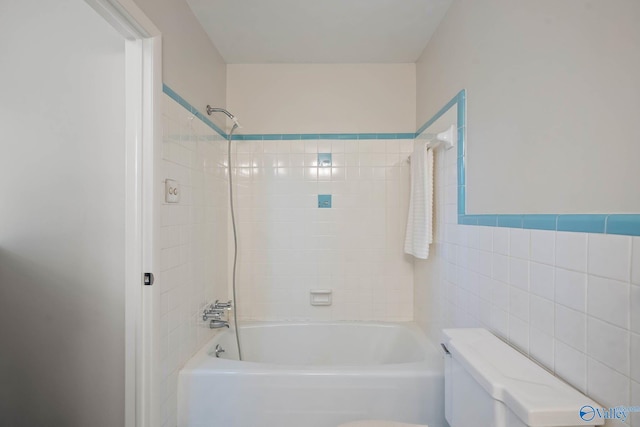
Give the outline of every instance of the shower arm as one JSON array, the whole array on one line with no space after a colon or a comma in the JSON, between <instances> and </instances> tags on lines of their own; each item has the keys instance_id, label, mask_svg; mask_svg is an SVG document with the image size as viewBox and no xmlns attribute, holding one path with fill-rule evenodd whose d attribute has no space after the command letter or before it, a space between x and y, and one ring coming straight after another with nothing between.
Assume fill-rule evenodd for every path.
<instances>
[{"instance_id":1,"label":"shower arm","mask_svg":"<svg viewBox=\"0 0 640 427\"><path fill-rule=\"evenodd\" d=\"M212 113L220 112L224 114L230 119L232 120L237 127L241 127L236 117L227 110L223 108L212 107L209 105L206 106L206 111L208 115L212 115Z\"/></svg>"}]
</instances>

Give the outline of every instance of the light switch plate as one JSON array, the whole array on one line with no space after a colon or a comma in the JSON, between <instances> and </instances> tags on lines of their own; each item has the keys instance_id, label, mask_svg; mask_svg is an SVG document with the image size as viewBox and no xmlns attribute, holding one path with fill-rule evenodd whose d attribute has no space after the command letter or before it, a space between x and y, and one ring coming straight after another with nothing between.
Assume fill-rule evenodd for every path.
<instances>
[{"instance_id":1,"label":"light switch plate","mask_svg":"<svg viewBox=\"0 0 640 427\"><path fill-rule=\"evenodd\" d=\"M165 184L165 201L168 203L178 203L180 200L180 187L178 182L170 179L166 179Z\"/></svg>"}]
</instances>

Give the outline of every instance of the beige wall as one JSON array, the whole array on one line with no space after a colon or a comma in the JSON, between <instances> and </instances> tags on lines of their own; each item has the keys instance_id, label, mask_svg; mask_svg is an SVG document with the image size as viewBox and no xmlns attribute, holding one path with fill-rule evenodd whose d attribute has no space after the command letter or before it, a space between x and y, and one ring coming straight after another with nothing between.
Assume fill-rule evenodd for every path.
<instances>
[{"instance_id":1,"label":"beige wall","mask_svg":"<svg viewBox=\"0 0 640 427\"><path fill-rule=\"evenodd\" d=\"M575 0L553 1L459 0L454 3L417 64L417 126L421 125L462 88L467 88L468 104L468 213L553 213L640 212L640 200L636 192L640 174L637 161L640 157L640 128L636 125L640 110L640 3L634 0L617 0L602 2Z\"/></svg>"},{"instance_id":2,"label":"beige wall","mask_svg":"<svg viewBox=\"0 0 640 427\"><path fill-rule=\"evenodd\" d=\"M204 112L206 105L224 107L226 103L226 66L223 59L195 17L185 0L134 0L138 5L160 30L162 34L163 52L163 81L195 107Z\"/></svg>"},{"instance_id":3,"label":"beige wall","mask_svg":"<svg viewBox=\"0 0 640 427\"><path fill-rule=\"evenodd\" d=\"M415 132L415 64L229 64L227 68L227 96L229 110L239 118L243 127L241 133L360 133Z\"/></svg>"}]
</instances>

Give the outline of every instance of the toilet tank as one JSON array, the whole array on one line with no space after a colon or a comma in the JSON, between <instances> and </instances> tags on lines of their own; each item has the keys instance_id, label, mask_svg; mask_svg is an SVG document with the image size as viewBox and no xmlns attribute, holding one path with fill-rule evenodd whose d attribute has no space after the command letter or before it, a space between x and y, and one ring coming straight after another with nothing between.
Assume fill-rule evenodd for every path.
<instances>
[{"instance_id":1,"label":"toilet tank","mask_svg":"<svg viewBox=\"0 0 640 427\"><path fill-rule=\"evenodd\" d=\"M485 329L444 329L443 334L443 346L448 353L445 358L445 416L451 427L526 427L592 426L604 424L604 420L595 418L589 421L583 420L579 414L583 406L600 407L597 403L548 372Z\"/></svg>"}]
</instances>

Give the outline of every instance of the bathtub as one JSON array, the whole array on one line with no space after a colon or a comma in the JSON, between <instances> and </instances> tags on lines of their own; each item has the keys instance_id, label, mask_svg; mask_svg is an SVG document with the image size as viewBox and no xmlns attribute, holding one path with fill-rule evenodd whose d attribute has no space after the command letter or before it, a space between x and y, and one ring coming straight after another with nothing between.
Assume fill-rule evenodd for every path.
<instances>
[{"instance_id":1,"label":"bathtub","mask_svg":"<svg viewBox=\"0 0 640 427\"><path fill-rule=\"evenodd\" d=\"M244 360L239 362L233 330L226 330L217 335L181 369L178 380L178 427L334 427L343 422L370 418L427 424L431 427L445 427L444 400L443 357L440 350L412 323L377 323L345 322L289 323L255 322L240 325L240 337ZM217 359L214 354L217 344L225 350Z\"/></svg>"}]
</instances>

